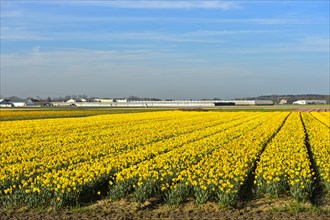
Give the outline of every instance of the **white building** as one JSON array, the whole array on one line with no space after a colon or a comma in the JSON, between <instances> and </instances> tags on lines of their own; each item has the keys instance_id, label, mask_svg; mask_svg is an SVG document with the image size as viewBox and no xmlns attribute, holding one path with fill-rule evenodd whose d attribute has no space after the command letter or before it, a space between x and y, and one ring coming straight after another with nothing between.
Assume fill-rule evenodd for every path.
<instances>
[{"instance_id":1,"label":"white building","mask_svg":"<svg viewBox=\"0 0 330 220\"><path fill-rule=\"evenodd\" d=\"M98 102L107 103L111 103L115 101L112 99L94 99L94 102Z\"/></svg>"},{"instance_id":2,"label":"white building","mask_svg":"<svg viewBox=\"0 0 330 220\"><path fill-rule=\"evenodd\" d=\"M14 105L8 100L0 99L0 107L13 107Z\"/></svg>"},{"instance_id":3,"label":"white building","mask_svg":"<svg viewBox=\"0 0 330 220\"><path fill-rule=\"evenodd\" d=\"M26 102L17 101L13 101L11 102L14 106L15 107L23 107L27 106Z\"/></svg>"},{"instance_id":4,"label":"white building","mask_svg":"<svg viewBox=\"0 0 330 220\"><path fill-rule=\"evenodd\" d=\"M274 102L271 100L235 100L231 101L236 104L234 105L274 105Z\"/></svg>"},{"instance_id":5,"label":"white building","mask_svg":"<svg viewBox=\"0 0 330 220\"><path fill-rule=\"evenodd\" d=\"M299 100L292 103L295 105L298 104L300 105L313 104L327 104L327 101L325 100Z\"/></svg>"},{"instance_id":6,"label":"white building","mask_svg":"<svg viewBox=\"0 0 330 220\"><path fill-rule=\"evenodd\" d=\"M288 104L288 100L287 99L283 99L278 103L282 105L283 104Z\"/></svg>"},{"instance_id":7,"label":"white building","mask_svg":"<svg viewBox=\"0 0 330 220\"><path fill-rule=\"evenodd\" d=\"M28 105L26 104L32 105L33 103L32 104L29 102L25 100L6 100L2 99L0 102L0 107L25 107Z\"/></svg>"}]
</instances>

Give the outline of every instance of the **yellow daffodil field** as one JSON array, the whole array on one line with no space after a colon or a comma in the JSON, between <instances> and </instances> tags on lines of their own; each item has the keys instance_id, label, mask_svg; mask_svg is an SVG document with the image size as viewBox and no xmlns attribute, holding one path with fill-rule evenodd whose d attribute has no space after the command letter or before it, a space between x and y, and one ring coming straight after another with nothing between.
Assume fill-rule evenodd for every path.
<instances>
[{"instance_id":1,"label":"yellow daffodil field","mask_svg":"<svg viewBox=\"0 0 330 220\"><path fill-rule=\"evenodd\" d=\"M329 195L330 189L330 112L208 112L160 111L152 112L117 114L106 114L82 117L35 119L1 121L0 176L0 201L3 206L17 206L26 205L31 207L42 206L64 207L97 200L103 198L114 200L130 195L138 202L143 202L152 197L156 197L169 204L177 204L193 199L198 205L210 201L216 201L224 206L234 206L242 196L244 189L248 188L259 196L279 196L289 194L297 201L308 201L312 195L317 179ZM11 117L9 112L5 117Z\"/></svg>"}]
</instances>

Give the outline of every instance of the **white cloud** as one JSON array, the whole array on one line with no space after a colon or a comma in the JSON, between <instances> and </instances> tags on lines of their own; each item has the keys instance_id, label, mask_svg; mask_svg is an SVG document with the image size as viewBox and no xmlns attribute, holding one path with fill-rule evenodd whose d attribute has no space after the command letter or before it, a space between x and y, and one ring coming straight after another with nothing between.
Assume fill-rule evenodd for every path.
<instances>
[{"instance_id":1,"label":"white cloud","mask_svg":"<svg viewBox=\"0 0 330 220\"><path fill-rule=\"evenodd\" d=\"M56 33L48 33L48 35L52 37L45 37L39 36L39 39L47 40L55 39L68 40L91 41L96 41L94 40L102 41L117 40L121 41L125 40L132 43L136 44L137 41L160 41L164 42L185 43L217 44L227 42L223 40L218 38L215 39L211 37L214 35L221 35L220 32L216 33L211 32L207 33L189 32L177 34L159 31L140 31L138 32L100 32L98 34L87 32ZM24 40L24 38L19 36L13 35L10 38L7 34L4 39L19 40ZM33 39L33 35L30 35L28 39ZM224 35L229 33L222 33ZM37 36L34 37L38 40ZM204 38L208 36L210 38Z\"/></svg>"},{"instance_id":2,"label":"white cloud","mask_svg":"<svg viewBox=\"0 0 330 220\"><path fill-rule=\"evenodd\" d=\"M190 9L194 8L207 9L222 9L226 10L238 7L239 6L235 3L231 2L219 1L114 1L110 3L112 7L129 8L149 8L154 9L152 8L173 9Z\"/></svg>"},{"instance_id":3,"label":"white cloud","mask_svg":"<svg viewBox=\"0 0 330 220\"><path fill-rule=\"evenodd\" d=\"M318 18L313 18L295 17L288 17L286 18L257 18L247 19L246 21L242 20L240 21L243 23L249 23L263 25L289 25L308 24L313 24L322 22L322 20Z\"/></svg>"},{"instance_id":4,"label":"white cloud","mask_svg":"<svg viewBox=\"0 0 330 220\"><path fill-rule=\"evenodd\" d=\"M301 42L302 43L307 46L317 48L323 48L329 50L330 44L330 39L327 37L322 37L316 36L318 37L313 36L309 36L302 39Z\"/></svg>"},{"instance_id":5,"label":"white cloud","mask_svg":"<svg viewBox=\"0 0 330 220\"><path fill-rule=\"evenodd\" d=\"M271 48L270 48L272 52L323 52L330 53L330 42L328 37L320 37L308 36L301 39L298 39L289 43L276 44L271 46Z\"/></svg>"},{"instance_id":6,"label":"white cloud","mask_svg":"<svg viewBox=\"0 0 330 220\"><path fill-rule=\"evenodd\" d=\"M15 18L20 17L24 14L21 13L23 12L17 11L10 10L12 11L1 10L1 18Z\"/></svg>"},{"instance_id":7,"label":"white cloud","mask_svg":"<svg viewBox=\"0 0 330 220\"><path fill-rule=\"evenodd\" d=\"M291 39L290 42L274 43L270 43L251 48L233 48L226 53L239 54L267 54L271 53L275 54L282 53L301 53L305 54L314 52L317 53L330 53L330 42L328 37L322 37L309 36L298 39Z\"/></svg>"},{"instance_id":8,"label":"white cloud","mask_svg":"<svg viewBox=\"0 0 330 220\"><path fill-rule=\"evenodd\" d=\"M11 40L15 41L26 40L30 41L45 40L52 40L52 38L45 36L41 35L41 34L29 31L28 29L23 27L13 28L6 26L1 26L1 40Z\"/></svg>"},{"instance_id":9,"label":"white cloud","mask_svg":"<svg viewBox=\"0 0 330 220\"><path fill-rule=\"evenodd\" d=\"M234 35L251 34L270 33L277 32L281 32L281 30L197 30L199 31L189 32L183 35L185 36L198 37L208 37L217 36L230 35Z\"/></svg>"},{"instance_id":10,"label":"white cloud","mask_svg":"<svg viewBox=\"0 0 330 220\"><path fill-rule=\"evenodd\" d=\"M219 9L226 10L240 8L239 3L231 1L215 0L193 0L195 1L180 0L174 1L176 0L130 0L108 1L102 1L96 0L94 1L61 1L54 3L57 4L82 5L91 6L101 6L117 8L123 8L146 9Z\"/></svg>"},{"instance_id":11,"label":"white cloud","mask_svg":"<svg viewBox=\"0 0 330 220\"><path fill-rule=\"evenodd\" d=\"M208 61L197 55L185 53L176 54L171 51L163 50L157 51L145 49L127 50L97 50L65 48L54 51L48 51L44 50L39 46L32 47L30 52L6 54L1 54L2 68L19 68L23 69L28 68L42 68L47 69L58 68L59 66L66 67L70 67L90 69L94 67L103 67L107 66L110 70L112 65L117 65L123 67L127 65L132 65L134 64L139 65L156 66L160 63L164 62L169 62L175 64L186 63L204 63Z\"/></svg>"},{"instance_id":12,"label":"white cloud","mask_svg":"<svg viewBox=\"0 0 330 220\"><path fill-rule=\"evenodd\" d=\"M223 43L226 41L220 40L208 39L204 39L194 36L190 35L189 33L183 34L173 34L158 32L137 32L135 33L119 33L112 35L119 37L129 39L127 38L134 39L141 39L165 41L171 42L186 43L190 42L193 43L205 43L210 44L215 43L215 44L219 43Z\"/></svg>"}]
</instances>

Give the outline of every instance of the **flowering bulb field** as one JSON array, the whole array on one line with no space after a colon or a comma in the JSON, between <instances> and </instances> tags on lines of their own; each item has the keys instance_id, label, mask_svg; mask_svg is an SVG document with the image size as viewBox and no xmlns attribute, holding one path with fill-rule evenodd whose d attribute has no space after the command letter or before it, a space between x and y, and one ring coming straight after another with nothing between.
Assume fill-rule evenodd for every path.
<instances>
[{"instance_id":1,"label":"flowering bulb field","mask_svg":"<svg viewBox=\"0 0 330 220\"><path fill-rule=\"evenodd\" d=\"M94 200L105 196L115 200L131 193L136 200L141 202L151 197L159 197L170 204L178 204L192 197L198 205L214 199L226 206L235 205L239 199L239 194L243 186L248 184L248 175L254 175L254 182L251 187L257 190L260 195L266 194L278 196L283 192L290 192L297 201L308 200L312 193L315 178L318 174L328 193L330 192L330 165L329 113L267 112L195 112L168 111L140 113L102 115L79 118L68 118L1 121L0 174L0 202L4 205L22 205L35 206L42 205L58 207L77 205L85 199Z\"/></svg>"}]
</instances>

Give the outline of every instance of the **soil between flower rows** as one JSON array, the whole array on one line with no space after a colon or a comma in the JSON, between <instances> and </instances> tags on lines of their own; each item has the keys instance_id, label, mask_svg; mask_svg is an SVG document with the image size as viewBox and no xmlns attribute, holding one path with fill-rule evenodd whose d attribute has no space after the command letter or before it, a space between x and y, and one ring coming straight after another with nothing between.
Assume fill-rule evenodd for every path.
<instances>
[{"instance_id":1,"label":"soil between flower rows","mask_svg":"<svg viewBox=\"0 0 330 220\"><path fill-rule=\"evenodd\" d=\"M202 206L197 207L192 200L184 203L175 207L171 207L153 198L143 203L133 202L129 196L118 201L111 201L107 199L100 200L95 204L83 207L57 210L19 208L15 209L6 209L0 206L0 219L78 219L258 219L294 219L317 220L330 219L330 207L329 202L324 202L319 208L313 208L311 204L301 204L297 207L293 205L290 197L280 198L281 199L260 198L239 204L235 209L222 208L215 202L209 202Z\"/></svg>"}]
</instances>

